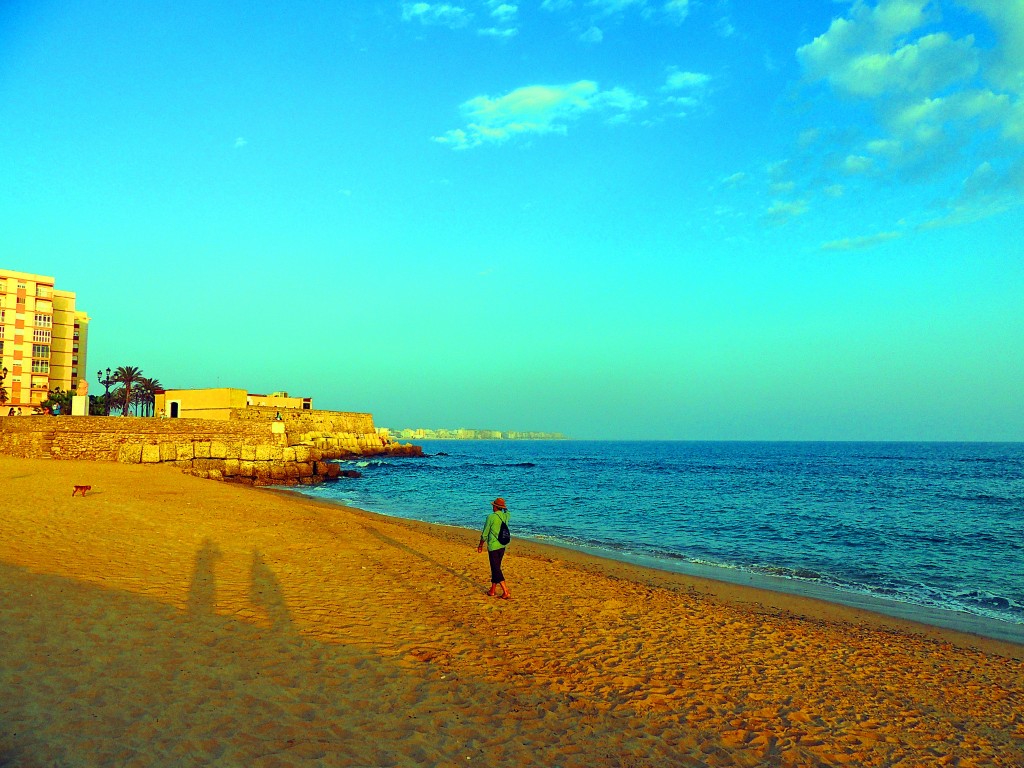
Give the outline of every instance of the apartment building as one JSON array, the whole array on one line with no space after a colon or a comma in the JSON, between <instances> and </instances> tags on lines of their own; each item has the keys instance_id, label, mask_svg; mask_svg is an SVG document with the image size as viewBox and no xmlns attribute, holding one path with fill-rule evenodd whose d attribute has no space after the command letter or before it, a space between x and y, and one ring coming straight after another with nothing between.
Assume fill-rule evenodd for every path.
<instances>
[{"instance_id":1,"label":"apartment building","mask_svg":"<svg viewBox=\"0 0 1024 768\"><path fill-rule=\"evenodd\" d=\"M7 394L7 402L3 407L34 407L46 399L49 391L59 388L71 392L81 378L87 380L87 340L89 317L76 308L76 295L72 292L56 289L54 277L13 271L0 267L0 375L7 369L2 384Z\"/></svg>"}]
</instances>

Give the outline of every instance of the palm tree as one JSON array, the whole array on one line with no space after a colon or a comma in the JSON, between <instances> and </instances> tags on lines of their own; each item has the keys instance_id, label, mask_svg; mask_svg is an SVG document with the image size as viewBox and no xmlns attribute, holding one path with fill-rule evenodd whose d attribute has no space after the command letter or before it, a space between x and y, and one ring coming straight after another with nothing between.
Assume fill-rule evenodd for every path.
<instances>
[{"instance_id":1,"label":"palm tree","mask_svg":"<svg viewBox=\"0 0 1024 768\"><path fill-rule=\"evenodd\" d=\"M141 369L134 366L122 366L117 368L112 378L123 387L123 404L121 410L123 417L128 415L133 392L133 388L139 384L141 380Z\"/></svg>"},{"instance_id":2,"label":"palm tree","mask_svg":"<svg viewBox=\"0 0 1024 768\"><path fill-rule=\"evenodd\" d=\"M157 392L163 389L162 385L157 379L143 377L139 379L138 390L141 403L143 407L142 415L149 416L153 416L155 409L155 396Z\"/></svg>"},{"instance_id":3,"label":"palm tree","mask_svg":"<svg viewBox=\"0 0 1024 768\"><path fill-rule=\"evenodd\" d=\"M116 387L110 390L110 406L109 410L111 415L115 414L126 415L123 411L124 406L123 402L125 389L122 387Z\"/></svg>"}]
</instances>

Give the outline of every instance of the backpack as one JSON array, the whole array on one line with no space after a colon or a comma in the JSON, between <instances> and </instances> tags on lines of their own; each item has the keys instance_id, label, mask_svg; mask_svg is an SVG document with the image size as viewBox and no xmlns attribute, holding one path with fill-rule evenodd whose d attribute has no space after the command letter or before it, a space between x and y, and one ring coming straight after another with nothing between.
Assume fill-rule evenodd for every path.
<instances>
[{"instance_id":1,"label":"backpack","mask_svg":"<svg viewBox=\"0 0 1024 768\"><path fill-rule=\"evenodd\" d=\"M505 521L501 521L501 525L497 537L498 542L502 545L508 545L511 539L511 533Z\"/></svg>"}]
</instances>

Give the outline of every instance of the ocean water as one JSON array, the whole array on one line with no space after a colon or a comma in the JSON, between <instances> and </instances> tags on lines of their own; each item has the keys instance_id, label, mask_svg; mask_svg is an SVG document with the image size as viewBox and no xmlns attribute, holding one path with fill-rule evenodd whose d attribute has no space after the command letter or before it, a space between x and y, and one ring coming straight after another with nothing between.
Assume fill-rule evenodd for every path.
<instances>
[{"instance_id":1,"label":"ocean water","mask_svg":"<svg viewBox=\"0 0 1024 768\"><path fill-rule=\"evenodd\" d=\"M306 494L389 515L479 529L494 497L503 495L512 511L512 534L661 568L754 583L853 604L928 609L934 613L959 612L983 619L982 633L1024 642L1024 443L852 443L496 441L429 441L421 444L428 456L422 459L383 459L344 463L362 470L363 476L302 491ZM911 617L940 624L925 612Z\"/></svg>"}]
</instances>

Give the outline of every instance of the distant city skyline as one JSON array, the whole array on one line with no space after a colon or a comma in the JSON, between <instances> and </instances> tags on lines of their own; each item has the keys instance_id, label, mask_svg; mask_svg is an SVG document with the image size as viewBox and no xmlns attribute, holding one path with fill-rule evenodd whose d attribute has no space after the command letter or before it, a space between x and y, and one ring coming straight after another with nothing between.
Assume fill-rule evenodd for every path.
<instances>
[{"instance_id":1,"label":"distant city skyline","mask_svg":"<svg viewBox=\"0 0 1024 768\"><path fill-rule=\"evenodd\" d=\"M557 431L578 439L800 440L1024 440L1024 247L1020 234L1024 196L1024 3L993 0L872 0L754 3L731 0L545 0L520 4L490 0L253 6L238 2L129 5L46 1L0 5L0 265L53 277L90 312L89 367L136 365L171 388L230 387L311 396L319 409L372 412L377 424L486 424L498 430Z\"/></svg>"}]
</instances>

